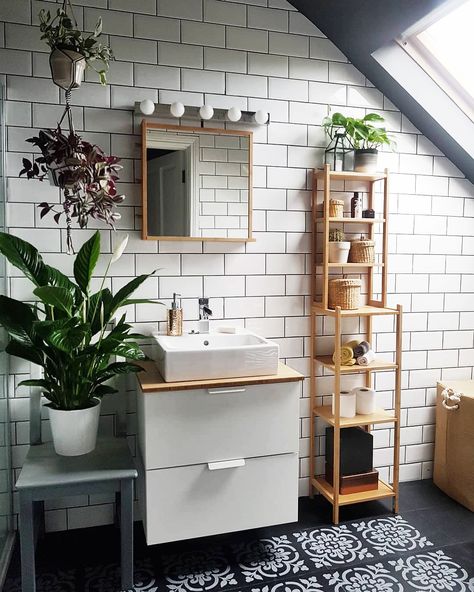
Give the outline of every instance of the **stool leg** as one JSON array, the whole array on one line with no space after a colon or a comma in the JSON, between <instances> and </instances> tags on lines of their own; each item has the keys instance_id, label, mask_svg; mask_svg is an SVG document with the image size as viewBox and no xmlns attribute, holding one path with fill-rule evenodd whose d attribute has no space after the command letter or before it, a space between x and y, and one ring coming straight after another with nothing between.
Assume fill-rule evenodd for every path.
<instances>
[{"instance_id":1,"label":"stool leg","mask_svg":"<svg viewBox=\"0 0 474 592\"><path fill-rule=\"evenodd\" d=\"M133 479L121 480L121 507L120 511L121 523L121 570L122 590L128 590L133 588L134 580L133 535Z\"/></svg>"},{"instance_id":2,"label":"stool leg","mask_svg":"<svg viewBox=\"0 0 474 592\"><path fill-rule=\"evenodd\" d=\"M20 491L19 496L20 509L19 518L21 560L22 592L36 592L35 579L35 554L34 531L33 503L29 493L24 491Z\"/></svg>"}]
</instances>

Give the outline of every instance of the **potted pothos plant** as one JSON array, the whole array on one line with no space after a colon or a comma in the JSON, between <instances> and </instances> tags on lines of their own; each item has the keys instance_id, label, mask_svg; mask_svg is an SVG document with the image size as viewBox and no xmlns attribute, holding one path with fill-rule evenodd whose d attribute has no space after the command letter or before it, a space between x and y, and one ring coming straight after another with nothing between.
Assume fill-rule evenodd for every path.
<instances>
[{"instance_id":1,"label":"potted pothos plant","mask_svg":"<svg viewBox=\"0 0 474 592\"><path fill-rule=\"evenodd\" d=\"M85 141L71 128L65 133L59 125L56 129L41 129L38 135L26 140L41 150L41 156L34 159L23 158L23 168L20 172L20 176L24 175L29 179L37 179L41 181L48 177L52 183L61 188L64 196L59 210L57 204L39 203L42 218L52 212L57 224L64 213L66 219L68 251L72 252L71 223L75 218L80 228L86 228L90 218L103 221L113 228L121 216L114 208L126 198L117 191L118 173L121 169L120 160L117 156L107 156L100 147Z\"/></svg>"},{"instance_id":2,"label":"potted pothos plant","mask_svg":"<svg viewBox=\"0 0 474 592\"><path fill-rule=\"evenodd\" d=\"M74 281L56 269L46 264L35 247L20 238L0 232L0 252L35 285L33 293L37 301L31 304L0 295L0 325L4 327L10 338L6 351L10 354L38 365L43 369L43 378L22 381L20 385L40 387L47 400L55 450L58 454L70 456L85 454L93 450L95 446L102 396L117 392L108 382L116 376L140 371L142 367L132 362L146 360L145 355L136 340L142 337L134 332L119 310L127 305L152 301L129 299L134 291L153 273L141 275L133 279L114 294L104 284L109 269L119 258L125 249L128 237L120 243L110 258L99 290L94 292L90 288L91 278L100 255L100 235L98 231L79 249L73 265ZM127 361L113 361L117 355Z\"/></svg>"},{"instance_id":3,"label":"potted pothos plant","mask_svg":"<svg viewBox=\"0 0 474 592\"><path fill-rule=\"evenodd\" d=\"M364 117L359 119L345 116L338 112L323 119L323 126L330 137L338 131L343 131L346 139L354 151L354 171L361 172L373 172L377 171L378 153L380 146L386 145L393 149L396 144L381 124L385 121L383 117L375 113L368 113Z\"/></svg>"},{"instance_id":4,"label":"potted pothos plant","mask_svg":"<svg viewBox=\"0 0 474 592\"><path fill-rule=\"evenodd\" d=\"M62 8L57 9L56 14L52 15L49 10L42 9L39 13L40 30L42 34L41 39L45 41L51 49L50 64L53 80L57 85L66 90L79 87L86 67L90 67L96 71L102 84L106 85L106 76L113 54L111 48L106 44L100 42L99 38L102 32L102 20L99 16L94 31L87 35L80 31L72 13L70 2L64 2ZM70 17L66 10L68 3L71 11Z\"/></svg>"},{"instance_id":5,"label":"potted pothos plant","mask_svg":"<svg viewBox=\"0 0 474 592\"><path fill-rule=\"evenodd\" d=\"M339 229L332 229L329 233L328 255L328 259L330 263L347 263L351 244L350 242L345 240L345 236L343 231Z\"/></svg>"}]
</instances>

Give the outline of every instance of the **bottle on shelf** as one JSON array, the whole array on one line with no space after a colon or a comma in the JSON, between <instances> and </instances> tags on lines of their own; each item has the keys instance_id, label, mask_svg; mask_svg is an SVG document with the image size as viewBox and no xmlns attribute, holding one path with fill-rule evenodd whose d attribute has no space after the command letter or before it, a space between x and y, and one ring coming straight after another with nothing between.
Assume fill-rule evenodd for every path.
<instances>
[{"instance_id":1,"label":"bottle on shelf","mask_svg":"<svg viewBox=\"0 0 474 592\"><path fill-rule=\"evenodd\" d=\"M354 192L353 198L351 200L351 217L354 218L361 218L362 216L362 196L360 196L359 192Z\"/></svg>"}]
</instances>

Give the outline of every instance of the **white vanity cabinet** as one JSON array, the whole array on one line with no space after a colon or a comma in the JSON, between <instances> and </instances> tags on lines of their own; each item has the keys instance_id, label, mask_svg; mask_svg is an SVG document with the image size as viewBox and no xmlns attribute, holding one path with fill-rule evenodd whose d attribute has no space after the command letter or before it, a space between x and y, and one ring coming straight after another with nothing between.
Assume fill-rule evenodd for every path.
<instances>
[{"instance_id":1,"label":"white vanity cabinet","mask_svg":"<svg viewBox=\"0 0 474 592\"><path fill-rule=\"evenodd\" d=\"M298 476L299 403L302 375L280 363L278 375L271 376L165 384L153 366L139 376L140 386L137 397L139 454L140 458L138 496L148 545L289 522L297 521Z\"/></svg>"}]
</instances>

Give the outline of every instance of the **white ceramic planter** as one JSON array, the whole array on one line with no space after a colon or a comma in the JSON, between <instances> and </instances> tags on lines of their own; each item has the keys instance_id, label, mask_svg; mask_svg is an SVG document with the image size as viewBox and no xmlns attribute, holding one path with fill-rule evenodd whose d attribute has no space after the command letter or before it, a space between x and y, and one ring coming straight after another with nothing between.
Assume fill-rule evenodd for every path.
<instances>
[{"instance_id":1,"label":"white ceramic planter","mask_svg":"<svg viewBox=\"0 0 474 592\"><path fill-rule=\"evenodd\" d=\"M354 171L359 172L373 173L377 172L378 157L378 153L377 149L360 149L354 151Z\"/></svg>"},{"instance_id":2,"label":"white ceramic planter","mask_svg":"<svg viewBox=\"0 0 474 592\"><path fill-rule=\"evenodd\" d=\"M347 263L351 244L349 241L345 241L335 242L332 241L328 243L328 255L330 263Z\"/></svg>"},{"instance_id":3,"label":"white ceramic planter","mask_svg":"<svg viewBox=\"0 0 474 592\"><path fill-rule=\"evenodd\" d=\"M89 453L95 449L101 405L101 401L97 399L97 403L92 407L86 409L76 410L60 410L54 409L47 405L49 412L54 447L57 454L65 456L77 456Z\"/></svg>"}]
</instances>

